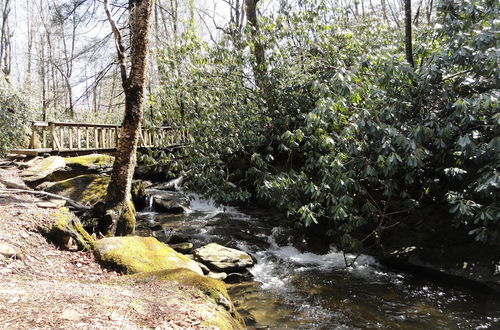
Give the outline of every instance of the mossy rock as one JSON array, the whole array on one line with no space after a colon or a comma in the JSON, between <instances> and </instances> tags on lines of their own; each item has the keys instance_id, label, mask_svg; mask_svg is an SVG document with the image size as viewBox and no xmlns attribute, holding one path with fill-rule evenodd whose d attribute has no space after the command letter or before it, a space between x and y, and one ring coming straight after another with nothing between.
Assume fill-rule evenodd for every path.
<instances>
[{"instance_id":1,"label":"mossy rock","mask_svg":"<svg viewBox=\"0 0 500 330\"><path fill-rule=\"evenodd\" d=\"M200 275L204 274L196 262L175 251L168 246L151 237L127 236L129 237L113 237L105 238L97 242L95 249L97 258L104 264L110 267L130 274L144 272L148 272L181 268L188 269Z\"/></svg>"},{"instance_id":2,"label":"mossy rock","mask_svg":"<svg viewBox=\"0 0 500 330\"><path fill-rule=\"evenodd\" d=\"M65 158L66 165L72 168L79 169L87 169L91 170L112 167L115 159L113 156L100 154L92 154L88 155L74 157L69 157Z\"/></svg>"},{"instance_id":3,"label":"mossy rock","mask_svg":"<svg viewBox=\"0 0 500 330\"><path fill-rule=\"evenodd\" d=\"M54 223L50 224L47 228L42 228L42 230L50 240L60 247L69 247L70 240L74 239L80 249L88 250L92 250L95 244L95 240L92 237L83 227L79 220L69 212L68 208L61 208L52 214L54 218Z\"/></svg>"},{"instance_id":4,"label":"mossy rock","mask_svg":"<svg viewBox=\"0 0 500 330\"><path fill-rule=\"evenodd\" d=\"M56 171L64 168L66 164L64 158L57 156L52 156L45 158L38 161L20 173L21 178L26 182L36 182L41 180L47 177Z\"/></svg>"},{"instance_id":5,"label":"mossy rock","mask_svg":"<svg viewBox=\"0 0 500 330\"><path fill-rule=\"evenodd\" d=\"M185 286L193 288L200 291L210 299L222 308L217 309L212 311L204 321L203 325L209 327L215 327L221 329L244 329L245 327L243 319L236 310L228 294L225 283L219 280L203 276L186 269L174 269L136 274L128 277L136 282L147 283L166 281L173 281Z\"/></svg>"},{"instance_id":6,"label":"mossy rock","mask_svg":"<svg viewBox=\"0 0 500 330\"><path fill-rule=\"evenodd\" d=\"M49 192L64 196L84 204L92 205L98 202L106 200L107 189L110 179L109 177L105 177L94 174L83 175L50 184L45 190Z\"/></svg>"}]
</instances>

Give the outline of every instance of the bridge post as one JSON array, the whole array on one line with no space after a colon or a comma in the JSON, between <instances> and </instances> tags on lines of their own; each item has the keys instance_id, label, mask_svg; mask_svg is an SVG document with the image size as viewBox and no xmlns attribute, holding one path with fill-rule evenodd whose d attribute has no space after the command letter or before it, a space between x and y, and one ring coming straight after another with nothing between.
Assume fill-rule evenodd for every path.
<instances>
[{"instance_id":1,"label":"bridge post","mask_svg":"<svg viewBox=\"0 0 500 330\"><path fill-rule=\"evenodd\" d=\"M49 124L50 126L52 142L52 150L61 150L61 146L57 137L56 132L56 127L54 122L50 122Z\"/></svg>"}]
</instances>

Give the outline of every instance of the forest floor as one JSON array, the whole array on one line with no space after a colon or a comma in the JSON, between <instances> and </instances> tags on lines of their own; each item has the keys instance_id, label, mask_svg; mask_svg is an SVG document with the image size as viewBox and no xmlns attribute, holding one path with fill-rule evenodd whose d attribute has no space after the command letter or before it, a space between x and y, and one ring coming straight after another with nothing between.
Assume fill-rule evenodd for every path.
<instances>
[{"instance_id":1,"label":"forest floor","mask_svg":"<svg viewBox=\"0 0 500 330\"><path fill-rule=\"evenodd\" d=\"M201 325L202 316L192 305L203 298L173 282L162 283L162 285L140 284L129 285L117 282L121 276L114 272L101 268L90 252L60 250L46 240L40 232L41 228L53 222L55 210L37 206L38 198L25 194L0 193L0 244L6 244L18 250L17 257L7 258L0 255L0 329L93 329L97 328L114 329L142 329L147 328L170 329L193 329L206 328ZM23 185L16 167L0 168L0 178ZM0 189L6 188L0 182Z\"/></svg>"}]
</instances>

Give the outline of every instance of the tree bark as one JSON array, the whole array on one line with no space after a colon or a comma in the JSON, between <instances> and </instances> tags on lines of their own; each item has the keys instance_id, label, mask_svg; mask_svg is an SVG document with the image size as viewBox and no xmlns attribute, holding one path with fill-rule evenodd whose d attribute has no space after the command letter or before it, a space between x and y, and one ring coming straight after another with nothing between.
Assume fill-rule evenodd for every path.
<instances>
[{"instance_id":1,"label":"tree bark","mask_svg":"<svg viewBox=\"0 0 500 330\"><path fill-rule=\"evenodd\" d=\"M414 63L412 47L412 23L411 4L411 0L405 0L405 42L406 58L408 63L413 67L414 67Z\"/></svg>"},{"instance_id":2,"label":"tree bark","mask_svg":"<svg viewBox=\"0 0 500 330\"><path fill-rule=\"evenodd\" d=\"M130 74L125 78L122 71L123 85L125 97L125 115L122 125L122 129L116 153L110 181L107 192L106 204L107 212L103 222L105 234L124 235L133 234L135 227L135 211L131 201L130 192L136 160L136 152L143 116L145 96L145 89L148 77L149 42L151 30L151 23L154 0L129 0L131 44L130 61ZM105 7L117 41L118 58L124 59L123 45L118 42L121 38L120 33L111 17L108 7L108 0L104 0Z\"/></svg>"}]
</instances>

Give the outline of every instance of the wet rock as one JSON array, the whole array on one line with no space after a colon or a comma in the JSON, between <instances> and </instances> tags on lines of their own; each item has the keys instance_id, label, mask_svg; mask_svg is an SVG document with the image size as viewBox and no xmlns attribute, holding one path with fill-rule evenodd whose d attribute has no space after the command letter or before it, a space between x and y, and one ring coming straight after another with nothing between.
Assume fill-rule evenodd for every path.
<instances>
[{"instance_id":1,"label":"wet rock","mask_svg":"<svg viewBox=\"0 0 500 330\"><path fill-rule=\"evenodd\" d=\"M234 284L251 281L253 279L253 275L248 271L246 270L240 273L232 273L228 274L224 281L225 282L229 284Z\"/></svg>"},{"instance_id":2,"label":"wet rock","mask_svg":"<svg viewBox=\"0 0 500 330\"><path fill-rule=\"evenodd\" d=\"M23 171L22 171L20 175L22 179L26 182L32 183L43 179L47 177L56 171L65 168L66 163L63 157L57 156L51 156L40 160L36 162Z\"/></svg>"},{"instance_id":3,"label":"wet rock","mask_svg":"<svg viewBox=\"0 0 500 330\"><path fill-rule=\"evenodd\" d=\"M180 268L188 269L202 276L203 272L196 262L175 251L171 248L152 237L145 237L129 236L127 237L115 237L105 238L97 242L95 251L99 260L105 264L128 273L150 272L162 270L170 270Z\"/></svg>"},{"instance_id":4,"label":"wet rock","mask_svg":"<svg viewBox=\"0 0 500 330\"><path fill-rule=\"evenodd\" d=\"M255 263L248 254L242 251L225 247L216 243L212 243L194 250L194 255L197 260L203 263L208 267L216 271L222 272L237 271L253 265Z\"/></svg>"},{"instance_id":5,"label":"wet rock","mask_svg":"<svg viewBox=\"0 0 500 330\"><path fill-rule=\"evenodd\" d=\"M156 232L159 231L163 230L163 229L162 225L158 222L154 221L148 221L146 224L149 229Z\"/></svg>"},{"instance_id":6,"label":"wet rock","mask_svg":"<svg viewBox=\"0 0 500 330\"><path fill-rule=\"evenodd\" d=\"M180 233L172 231L162 229L162 230L155 231L152 233L154 237L159 238L157 239L163 242L163 243L170 244L176 244L189 242L191 238L189 235L187 235Z\"/></svg>"},{"instance_id":7,"label":"wet rock","mask_svg":"<svg viewBox=\"0 0 500 330\"><path fill-rule=\"evenodd\" d=\"M205 275L209 274L210 272L209 268L203 264L199 262L198 263L198 264L202 270ZM194 256L191 255L193 258L194 261Z\"/></svg>"},{"instance_id":8,"label":"wet rock","mask_svg":"<svg viewBox=\"0 0 500 330\"><path fill-rule=\"evenodd\" d=\"M484 287L496 292L500 292L500 247L491 246L486 249L475 244L464 245L460 246L444 246L437 248L412 246L402 247L393 251L382 258L381 262L387 266L406 271L415 274L429 276L435 278L442 278L448 282L465 283L469 286L475 285L467 282L475 282L478 288Z\"/></svg>"},{"instance_id":9,"label":"wet rock","mask_svg":"<svg viewBox=\"0 0 500 330\"><path fill-rule=\"evenodd\" d=\"M159 190L178 191L179 190L183 182L183 177L180 177L169 181L168 182L155 185L151 188Z\"/></svg>"},{"instance_id":10,"label":"wet rock","mask_svg":"<svg viewBox=\"0 0 500 330\"><path fill-rule=\"evenodd\" d=\"M191 252L193 248L193 244L188 242L184 242L186 243L171 244L170 247L178 252L185 254L189 253Z\"/></svg>"},{"instance_id":11,"label":"wet rock","mask_svg":"<svg viewBox=\"0 0 500 330\"><path fill-rule=\"evenodd\" d=\"M147 189L147 194L152 196L153 200L153 206L156 208L165 212L178 214L181 213L185 213L189 210L190 202L188 198L183 194L178 192L168 191L153 189Z\"/></svg>"},{"instance_id":12,"label":"wet rock","mask_svg":"<svg viewBox=\"0 0 500 330\"><path fill-rule=\"evenodd\" d=\"M137 209L141 209L145 207L146 205L146 195L147 197L146 191L147 185L144 181L138 180L134 180L132 183L131 190L132 200Z\"/></svg>"}]
</instances>

